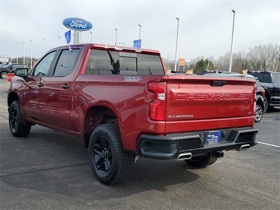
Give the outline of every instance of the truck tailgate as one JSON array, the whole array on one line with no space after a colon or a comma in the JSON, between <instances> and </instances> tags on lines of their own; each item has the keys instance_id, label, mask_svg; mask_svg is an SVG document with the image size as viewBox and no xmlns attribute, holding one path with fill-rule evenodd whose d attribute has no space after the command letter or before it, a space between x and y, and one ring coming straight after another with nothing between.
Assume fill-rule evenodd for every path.
<instances>
[{"instance_id":1,"label":"truck tailgate","mask_svg":"<svg viewBox=\"0 0 280 210\"><path fill-rule=\"evenodd\" d=\"M175 75L169 77L167 84L167 106L166 110L167 132L168 130L168 122L181 122L181 124L185 122L188 124L191 122L201 122L210 124L213 123L225 122L225 120L233 120L235 117L244 120L244 126L252 125L251 118L253 118L254 113L255 91L255 81L253 80L241 78L215 77L209 77L197 75ZM226 124L217 126L219 128L226 127L230 127L229 123L224 123ZM175 128L174 124L171 130ZM209 127L215 127L214 124ZM182 130L186 131L186 127ZM194 129L198 130L199 128Z\"/></svg>"}]
</instances>

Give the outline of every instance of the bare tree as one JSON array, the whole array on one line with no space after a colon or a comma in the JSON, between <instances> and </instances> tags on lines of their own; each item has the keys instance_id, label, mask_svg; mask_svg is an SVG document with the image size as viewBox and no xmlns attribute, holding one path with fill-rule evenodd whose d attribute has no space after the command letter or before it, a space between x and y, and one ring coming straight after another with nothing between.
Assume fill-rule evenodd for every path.
<instances>
[{"instance_id":1,"label":"bare tree","mask_svg":"<svg viewBox=\"0 0 280 210\"><path fill-rule=\"evenodd\" d=\"M221 55L215 63L215 65L218 70L222 70L227 71L229 68L229 63L230 55L228 52L226 55L222 56Z\"/></svg>"},{"instance_id":2,"label":"bare tree","mask_svg":"<svg viewBox=\"0 0 280 210\"><path fill-rule=\"evenodd\" d=\"M280 45L266 44L264 45L259 45L249 49L249 52L247 53L244 51L233 54L232 71L241 73L245 69L259 70L276 71L280 72ZM216 61L211 55L208 59L210 61L214 64L215 69L228 71L229 65L230 53L226 53L224 56L220 56ZM186 65L186 69L194 69L196 65L200 60L205 60L202 56L191 60L188 67ZM174 60L168 59L164 59L165 63L167 69L173 69L174 65Z\"/></svg>"},{"instance_id":3,"label":"bare tree","mask_svg":"<svg viewBox=\"0 0 280 210\"><path fill-rule=\"evenodd\" d=\"M279 45L265 44L266 45L262 45L254 46L256 47L250 49L247 55L248 61L250 65L251 68L255 70L263 70L278 71L279 67L280 51L280 47Z\"/></svg>"},{"instance_id":4,"label":"bare tree","mask_svg":"<svg viewBox=\"0 0 280 210\"><path fill-rule=\"evenodd\" d=\"M172 60L169 58L164 58L163 61L165 65L166 70L173 70L174 66L174 60Z\"/></svg>"},{"instance_id":5,"label":"bare tree","mask_svg":"<svg viewBox=\"0 0 280 210\"><path fill-rule=\"evenodd\" d=\"M246 57L246 53L244 51L242 52L235 53L233 54L233 58L232 71L235 72L242 73L243 68L244 70L246 59L247 61Z\"/></svg>"}]
</instances>

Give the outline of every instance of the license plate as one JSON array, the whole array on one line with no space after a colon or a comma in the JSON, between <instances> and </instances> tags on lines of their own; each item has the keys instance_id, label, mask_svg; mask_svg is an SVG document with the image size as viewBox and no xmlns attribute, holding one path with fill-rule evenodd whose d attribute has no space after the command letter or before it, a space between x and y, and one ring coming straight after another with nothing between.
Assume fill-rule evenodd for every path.
<instances>
[{"instance_id":1,"label":"license plate","mask_svg":"<svg viewBox=\"0 0 280 210\"><path fill-rule=\"evenodd\" d=\"M215 144L221 142L221 132L219 131L214 131L210 132L205 132L204 137L204 144Z\"/></svg>"}]
</instances>

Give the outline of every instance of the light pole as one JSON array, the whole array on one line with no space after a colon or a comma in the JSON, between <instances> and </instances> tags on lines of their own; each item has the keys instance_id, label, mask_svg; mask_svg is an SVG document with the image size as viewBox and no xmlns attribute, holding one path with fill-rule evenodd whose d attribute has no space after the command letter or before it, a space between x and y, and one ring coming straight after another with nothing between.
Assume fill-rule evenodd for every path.
<instances>
[{"instance_id":1,"label":"light pole","mask_svg":"<svg viewBox=\"0 0 280 210\"><path fill-rule=\"evenodd\" d=\"M43 43L43 50L42 55L44 55L45 49L45 39L44 38L42 39Z\"/></svg>"},{"instance_id":2,"label":"light pole","mask_svg":"<svg viewBox=\"0 0 280 210\"><path fill-rule=\"evenodd\" d=\"M229 72L231 72L232 68L232 61L233 47L233 42L234 30L235 16L235 10L231 10L233 13L233 21L232 32L231 47L230 59L229 68Z\"/></svg>"},{"instance_id":3,"label":"light pole","mask_svg":"<svg viewBox=\"0 0 280 210\"><path fill-rule=\"evenodd\" d=\"M60 38L62 37L58 36L59 42L59 47L60 45Z\"/></svg>"},{"instance_id":4,"label":"light pole","mask_svg":"<svg viewBox=\"0 0 280 210\"><path fill-rule=\"evenodd\" d=\"M17 59L16 60L18 64L18 46L19 43L17 41L16 45L17 43L17 51L16 49L17 54L16 52Z\"/></svg>"},{"instance_id":5,"label":"light pole","mask_svg":"<svg viewBox=\"0 0 280 210\"><path fill-rule=\"evenodd\" d=\"M119 29L115 28L116 33L115 38L115 46L117 43L117 36L118 30Z\"/></svg>"},{"instance_id":6,"label":"light pole","mask_svg":"<svg viewBox=\"0 0 280 210\"><path fill-rule=\"evenodd\" d=\"M92 44L92 39L93 33L94 32L90 31L91 38L91 42Z\"/></svg>"},{"instance_id":7,"label":"light pole","mask_svg":"<svg viewBox=\"0 0 280 210\"><path fill-rule=\"evenodd\" d=\"M23 63L25 66L25 40L23 43Z\"/></svg>"},{"instance_id":8,"label":"light pole","mask_svg":"<svg viewBox=\"0 0 280 210\"><path fill-rule=\"evenodd\" d=\"M32 40L30 40L30 68L32 68Z\"/></svg>"},{"instance_id":9,"label":"light pole","mask_svg":"<svg viewBox=\"0 0 280 210\"><path fill-rule=\"evenodd\" d=\"M176 72L177 70L177 58L178 44L178 37L179 27L179 23L180 19L177 17L176 16L177 22L177 29L176 42L175 57L174 71Z\"/></svg>"},{"instance_id":10,"label":"light pole","mask_svg":"<svg viewBox=\"0 0 280 210\"><path fill-rule=\"evenodd\" d=\"M138 24L139 28L139 40L141 40L141 26L142 28L141 24Z\"/></svg>"},{"instance_id":11,"label":"light pole","mask_svg":"<svg viewBox=\"0 0 280 210\"><path fill-rule=\"evenodd\" d=\"M10 44L10 60L11 58L10 63L12 63L12 47L13 49L12 44Z\"/></svg>"}]
</instances>

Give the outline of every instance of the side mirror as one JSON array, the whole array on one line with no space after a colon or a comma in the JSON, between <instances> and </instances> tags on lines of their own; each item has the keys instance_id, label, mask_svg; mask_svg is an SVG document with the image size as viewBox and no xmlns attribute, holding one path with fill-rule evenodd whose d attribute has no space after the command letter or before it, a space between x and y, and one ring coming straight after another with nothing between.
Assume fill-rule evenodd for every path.
<instances>
[{"instance_id":1,"label":"side mirror","mask_svg":"<svg viewBox=\"0 0 280 210\"><path fill-rule=\"evenodd\" d=\"M16 68L15 73L16 76L19 76L24 78L28 76L28 68Z\"/></svg>"}]
</instances>

